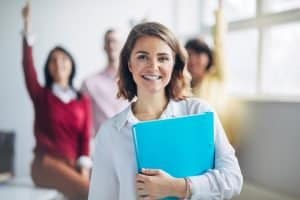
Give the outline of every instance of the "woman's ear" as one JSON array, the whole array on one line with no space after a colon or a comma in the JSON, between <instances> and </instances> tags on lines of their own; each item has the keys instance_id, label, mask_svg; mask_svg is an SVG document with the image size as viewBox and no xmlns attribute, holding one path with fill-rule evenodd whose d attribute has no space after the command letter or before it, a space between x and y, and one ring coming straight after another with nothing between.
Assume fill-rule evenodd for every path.
<instances>
[{"instance_id":1,"label":"woman's ear","mask_svg":"<svg viewBox=\"0 0 300 200\"><path fill-rule=\"evenodd\" d=\"M128 61L128 68L131 73L132 73L132 69L130 63L130 61Z\"/></svg>"}]
</instances>

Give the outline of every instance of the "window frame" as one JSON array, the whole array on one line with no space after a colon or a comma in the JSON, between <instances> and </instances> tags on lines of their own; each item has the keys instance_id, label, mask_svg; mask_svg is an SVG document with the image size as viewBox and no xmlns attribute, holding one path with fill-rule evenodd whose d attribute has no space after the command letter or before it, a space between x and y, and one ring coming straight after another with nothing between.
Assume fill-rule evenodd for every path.
<instances>
[{"instance_id":1,"label":"window frame","mask_svg":"<svg viewBox=\"0 0 300 200\"><path fill-rule=\"evenodd\" d=\"M237 31L249 29L257 29L258 33L257 48L257 55L256 84L255 88L256 88L254 95L240 95L238 94L233 96L249 99L266 100L289 101L300 101L300 94L291 96L275 95L270 95L262 93L262 67L264 55L263 56L265 46L264 45L265 38L267 33L266 29L278 25L282 25L300 21L300 8L296 8L278 12L269 12L263 7L266 5L264 0L256 0L256 11L254 16L249 18L241 19L227 22L227 32ZM200 23L199 35L211 35L213 30L214 26L206 26L200 18ZM200 10L203 9L204 3L205 0L199 0Z\"/></svg>"}]
</instances>

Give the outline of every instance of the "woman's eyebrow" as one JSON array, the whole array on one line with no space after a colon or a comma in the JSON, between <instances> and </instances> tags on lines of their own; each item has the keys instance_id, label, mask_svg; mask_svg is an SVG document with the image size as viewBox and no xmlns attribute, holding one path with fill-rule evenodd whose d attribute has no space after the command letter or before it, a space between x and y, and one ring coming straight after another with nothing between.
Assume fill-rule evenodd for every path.
<instances>
[{"instance_id":1,"label":"woman's eyebrow","mask_svg":"<svg viewBox=\"0 0 300 200\"><path fill-rule=\"evenodd\" d=\"M163 53L157 53L157 55L162 56L171 56L169 55L171 54L167 53L161 52Z\"/></svg>"},{"instance_id":2,"label":"woman's eyebrow","mask_svg":"<svg viewBox=\"0 0 300 200\"><path fill-rule=\"evenodd\" d=\"M161 53L157 53L156 55L161 56L172 56L168 53L162 52ZM150 54L146 51L141 51L143 50L135 52L135 54L148 54L146 55Z\"/></svg>"},{"instance_id":3,"label":"woman's eyebrow","mask_svg":"<svg viewBox=\"0 0 300 200\"><path fill-rule=\"evenodd\" d=\"M139 51L135 52L135 54L150 54L148 52L144 51Z\"/></svg>"}]
</instances>

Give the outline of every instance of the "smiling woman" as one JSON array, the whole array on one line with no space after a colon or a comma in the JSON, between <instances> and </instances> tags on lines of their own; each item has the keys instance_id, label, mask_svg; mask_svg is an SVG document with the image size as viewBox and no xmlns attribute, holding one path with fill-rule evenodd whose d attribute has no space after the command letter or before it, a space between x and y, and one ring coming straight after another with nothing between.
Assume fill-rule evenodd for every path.
<instances>
[{"instance_id":1,"label":"smiling woman","mask_svg":"<svg viewBox=\"0 0 300 200\"><path fill-rule=\"evenodd\" d=\"M135 99L129 107L104 123L101 127L96 139L95 164L93 170L89 195L89 200L106 199L114 200L129 199L159 199L171 196L179 198L206 199L229 199L240 192L243 180L237 159L216 114L214 126L215 132L215 159L214 164L215 168L201 175L191 177L177 178L160 169L145 169L138 174L133 141L131 131L133 125L141 121L161 119L197 114L213 110L208 104L200 100L188 98L189 86L186 76L186 53L184 49L170 30L161 24L148 22L136 25L131 31L121 52L119 71L119 96L131 101Z\"/></svg>"},{"instance_id":2,"label":"smiling woman","mask_svg":"<svg viewBox=\"0 0 300 200\"><path fill-rule=\"evenodd\" d=\"M173 69L174 61L174 56L171 48L164 42L158 38L154 37L140 37L137 41L132 51L129 62L129 69L132 74L134 80L137 85L138 96L157 95L164 95L164 89L170 81Z\"/></svg>"}]
</instances>

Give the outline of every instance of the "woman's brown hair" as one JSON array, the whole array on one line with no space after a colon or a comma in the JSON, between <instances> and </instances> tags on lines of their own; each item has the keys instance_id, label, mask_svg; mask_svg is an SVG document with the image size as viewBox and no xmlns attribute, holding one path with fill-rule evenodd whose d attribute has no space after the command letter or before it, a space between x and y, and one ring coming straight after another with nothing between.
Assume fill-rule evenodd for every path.
<instances>
[{"instance_id":1,"label":"woman's brown hair","mask_svg":"<svg viewBox=\"0 0 300 200\"><path fill-rule=\"evenodd\" d=\"M122 97L130 101L137 95L137 87L134 81L128 65L131 54L137 40L142 37L147 36L152 36L157 37L166 43L173 51L175 55L175 62L173 70L171 79L169 83L166 87L166 94L169 99L171 98L177 100L186 98L190 94L189 83L188 77L186 69L187 55L186 51L176 38L172 32L168 28L161 24L154 22L147 22L136 25L131 31L121 51L120 58L120 62L118 75L119 77L118 84L119 90L117 95L119 98Z\"/></svg>"}]
</instances>

